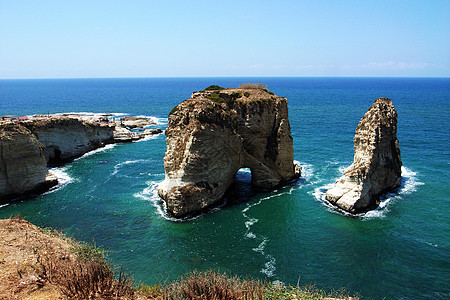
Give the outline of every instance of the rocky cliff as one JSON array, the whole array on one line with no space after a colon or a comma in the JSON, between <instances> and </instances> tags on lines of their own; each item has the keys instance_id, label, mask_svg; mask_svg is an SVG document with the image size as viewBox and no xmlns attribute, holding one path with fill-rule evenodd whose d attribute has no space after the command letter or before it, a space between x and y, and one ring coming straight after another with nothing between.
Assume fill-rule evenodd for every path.
<instances>
[{"instance_id":1,"label":"rocky cliff","mask_svg":"<svg viewBox=\"0 0 450 300\"><path fill-rule=\"evenodd\" d=\"M50 164L57 164L71 160L82 155L87 152L113 142L114 126L104 123L93 121L82 120L81 118L61 117L53 118L45 118L35 119L32 121L23 123L37 136L40 143L45 146L45 151L48 156Z\"/></svg>"},{"instance_id":2,"label":"rocky cliff","mask_svg":"<svg viewBox=\"0 0 450 300\"><path fill-rule=\"evenodd\" d=\"M167 152L164 159L165 179L158 187L158 193L165 201L168 213L176 217L181 217L197 213L208 207L218 204L235 179L235 175L240 168L250 168L252 175L252 184L258 188L273 188L287 183L300 175L300 169L293 164L293 142L290 131L287 102L286 98L278 97L271 92L260 89L226 89L218 91L203 91L193 93L190 99L184 101L173 109L169 116L169 121L166 131Z\"/></svg>"},{"instance_id":3,"label":"rocky cliff","mask_svg":"<svg viewBox=\"0 0 450 300\"><path fill-rule=\"evenodd\" d=\"M400 151L397 136L397 113L390 99L386 98L378 98L369 109L358 124L354 141L354 147L355 151L353 164L348 167L341 178L337 180L335 186L326 192L326 200L344 210L353 213L361 212L376 207L380 195L399 186L401 179L401 168L402 164L400 156Z\"/></svg>"},{"instance_id":4,"label":"rocky cliff","mask_svg":"<svg viewBox=\"0 0 450 300\"><path fill-rule=\"evenodd\" d=\"M46 159L42 144L39 143L35 135L23 126L19 124L9 124L0 126L0 203L4 202L9 199L25 193L43 191L57 184L57 178L48 172Z\"/></svg>"}]
</instances>

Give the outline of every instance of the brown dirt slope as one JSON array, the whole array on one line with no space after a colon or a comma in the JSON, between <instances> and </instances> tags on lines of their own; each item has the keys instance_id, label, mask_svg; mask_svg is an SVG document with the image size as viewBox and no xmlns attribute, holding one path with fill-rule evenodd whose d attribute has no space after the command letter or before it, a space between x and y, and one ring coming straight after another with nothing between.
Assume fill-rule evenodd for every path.
<instances>
[{"instance_id":1,"label":"brown dirt slope","mask_svg":"<svg viewBox=\"0 0 450 300\"><path fill-rule=\"evenodd\" d=\"M86 260L81 259L73 250L78 244L54 230L41 229L24 220L13 218L0 220L0 299L86 299L90 298L101 299L130 299L139 298L127 283L121 282L114 278L113 272L104 261Z\"/></svg>"}]
</instances>

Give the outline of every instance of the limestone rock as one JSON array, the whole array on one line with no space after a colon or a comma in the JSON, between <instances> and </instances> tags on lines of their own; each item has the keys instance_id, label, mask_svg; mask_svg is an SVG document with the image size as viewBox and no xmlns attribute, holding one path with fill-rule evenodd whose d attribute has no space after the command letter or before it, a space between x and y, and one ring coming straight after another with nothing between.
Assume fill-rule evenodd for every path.
<instances>
[{"instance_id":1,"label":"limestone rock","mask_svg":"<svg viewBox=\"0 0 450 300\"><path fill-rule=\"evenodd\" d=\"M34 119L36 120L24 123L37 137L40 143L45 146L45 150L48 156L50 164L56 163L56 164L69 161L86 153L87 152L113 142L114 126L98 122L83 120L77 117L54 117L48 118Z\"/></svg>"},{"instance_id":2,"label":"limestone rock","mask_svg":"<svg viewBox=\"0 0 450 300\"><path fill-rule=\"evenodd\" d=\"M336 181L335 186L326 192L326 200L344 210L353 213L363 212L368 210L377 206L377 202L382 194L399 186L401 181L401 168L402 164L400 156L400 151L397 136L397 113L390 99L386 98L378 98L369 109L358 124L354 141L354 162L345 171L342 177Z\"/></svg>"},{"instance_id":3,"label":"limestone rock","mask_svg":"<svg viewBox=\"0 0 450 300\"><path fill-rule=\"evenodd\" d=\"M258 188L273 188L287 183L300 176L300 169L293 164L293 142L290 131L287 102L286 98L278 97L266 90L258 89L226 89L218 91L203 91L193 93L190 99L184 101L174 108L170 114L166 132L167 151L164 159L165 179L158 187L158 194L165 200L167 212L177 218L198 213L204 209L219 203L227 190L234 181L237 171L241 168L250 168L252 175L252 184Z\"/></svg>"},{"instance_id":4,"label":"limestone rock","mask_svg":"<svg viewBox=\"0 0 450 300\"><path fill-rule=\"evenodd\" d=\"M120 121L116 122L119 123L124 126L130 129L138 128L156 124L155 122L150 119L145 117L127 116L126 117L122 117Z\"/></svg>"},{"instance_id":5,"label":"limestone rock","mask_svg":"<svg viewBox=\"0 0 450 300\"><path fill-rule=\"evenodd\" d=\"M40 144L35 136L30 131L20 124L9 124L0 126L0 203L17 196L27 193L44 191L57 184L57 178L47 170L47 162L42 144Z\"/></svg>"}]
</instances>

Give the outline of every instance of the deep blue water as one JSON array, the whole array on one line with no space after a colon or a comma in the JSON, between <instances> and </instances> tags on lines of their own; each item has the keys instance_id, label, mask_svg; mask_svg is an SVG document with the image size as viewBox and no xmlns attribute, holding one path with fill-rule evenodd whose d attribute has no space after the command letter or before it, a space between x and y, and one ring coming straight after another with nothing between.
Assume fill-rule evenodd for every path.
<instances>
[{"instance_id":1,"label":"deep blue water","mask_svg":"<svg viewBox=\"0 0 450 300\"><path fill-rule=\"evenodd\" d=\"M135 280L151 284L171 280L192 269L220 268L238 275L281 281L291 284L313 284L326 289L346 289L374 299L448 299L450 295L449 175L450 171L450 79L445 78L149 78L144 79L88 79L0 80L0 114L28 115L51 112L106 112L153 116L159 119L159 127L165 127L169 110L194 92L215 83L230 88L246 82L264 82L277 95L287 97L296 159L302 165L304 177L295 184L273 192L255 194L249 186L250 175L246 169L239 172L236 196L238 204L225 207L188 222L170 222L161 215L154 188L164 177L163 158L165 150L164 135L129 144L119 144L91 153L55 171L65 182L58 189L35 198L0 207L0 218L18 214L38 225L61 229L79 240L92 241L109 250L112 262L133 273ZM345 216L326 206L321 200L324 192L353 160L353 137L358 122L377 97L390 97L399 114L398 133L403 164L403 185L399 192L388 196L381 209L357 218Z\"/></svg>"}]
</instances>

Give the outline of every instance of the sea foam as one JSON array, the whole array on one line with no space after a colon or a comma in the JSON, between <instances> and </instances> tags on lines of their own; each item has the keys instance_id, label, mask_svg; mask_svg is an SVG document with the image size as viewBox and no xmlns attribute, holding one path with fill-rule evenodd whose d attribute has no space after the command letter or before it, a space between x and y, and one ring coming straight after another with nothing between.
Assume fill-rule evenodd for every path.
<instances>
[{"instance_id":1,"label":"sea foam","mask_svg":"<svg viewBox=\"0 0 450 300\"><path fill-rule=\"evenodd\" d=\"M80 157L74 160L77 160L93 155L97 153L100 153L111 149L115 147L117 145L115 144L108 144L103 147L93 150L86 153Z\"/></svg>"},{"instance_id":2,"label":"sea foam","mask_svg":"<svg viewBox=\"0 0 450 300\"><path fill-rule=\"evenodd\" d=\"M63 166L65 167L58 167L50 168L49 171L54 174L57 178L58 180L58 184L45 193L43 194L48 194L60 189L64 187L74 181L74 178L70 176L67 172L68 166Z\"/></svg>"},{"instance_id":3,"label":"sea foam","mask_svg":"<svg viewBox=\"0 0 450 300\"><path fill-rule=\"evenodd\" d=\"M166 220L174 222L182 222L187 220L185 219L178 219L168 216L166 204L158 195L157 188L160 182L156 181L146 181L147 187L142 191L133 195L133 196L137 198L145 200L151 202L156 209L156 213ZM188 219L191 220L198 218L196 217Z\"/></svg>"}]
</instances>

